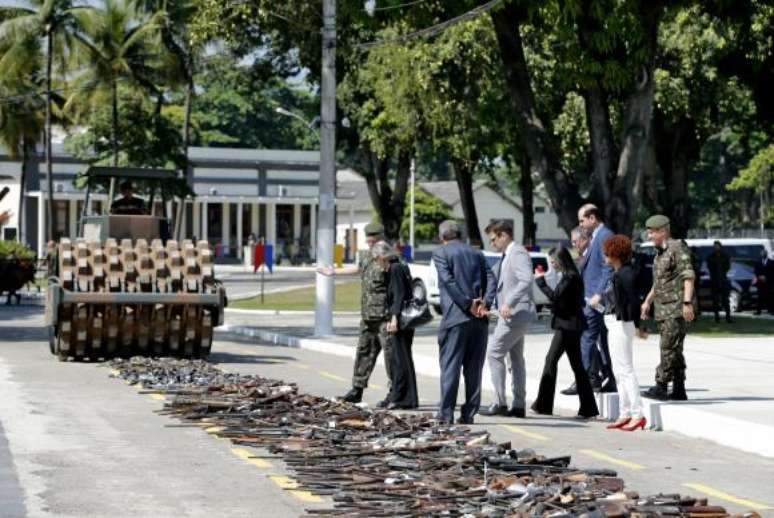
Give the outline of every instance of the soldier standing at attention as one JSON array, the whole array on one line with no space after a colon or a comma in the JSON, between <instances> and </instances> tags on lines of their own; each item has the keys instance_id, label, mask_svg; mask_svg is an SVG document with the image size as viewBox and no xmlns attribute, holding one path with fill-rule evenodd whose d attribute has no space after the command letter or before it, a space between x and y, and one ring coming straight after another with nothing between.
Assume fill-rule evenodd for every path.
<instances>
[{"instance_id":1,"label":"soldier standing at attention","mask_svg":"<svg viewBox=\"0 0 774 518\"><path fill-rule=\"evenodd\" d=\"M316 271L324 275L345 274L361 274L361 310L360 333L357 347L351 391L340 398L344 401L355 403L361 402L364 389L366 388L380 351L384 350L384 361L388 379L392 381L391 370L392 340L386 328L389 321L387 306L388 280L387 274L370 253L376 243L384 240L384 227L377 223L371 223L365 226L366 241L369 251L357 265L339 268L321 267ZM389 394L377 405L382 408L389 403Z\"/></svg>"},{"instance_id":2,"label":"soldier standing at attention","mask_svg":"<svg viewBox=\"0 0 774 518\"><path fill-rule=\"evenodd\" d=\"M641 319L649 318L650 307L655 301L655 319L659 323L660 335L660 363L657 368L655 377L656 385L641 394L645 397L661 400L687 400L685 389L685 372L686 366L683 354L683 347L688 323L694 319L694 282L695 276L691 260L690 250L682 241L670 238L670 220L664 215L653 215L646 222L648 237L653 243L656 253L653 264L653 285L641 307ZM671 380L674 390L668 394L668 384Z\"/></svg>"}]
</instances>

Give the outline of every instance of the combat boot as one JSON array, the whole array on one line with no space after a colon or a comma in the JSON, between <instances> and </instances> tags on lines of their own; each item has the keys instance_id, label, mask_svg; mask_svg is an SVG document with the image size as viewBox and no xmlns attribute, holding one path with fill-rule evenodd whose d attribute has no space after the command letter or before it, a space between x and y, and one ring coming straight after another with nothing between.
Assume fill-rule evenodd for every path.
<instances>
[{"instance_id":1,"label":"combat boot","mask_svg":"<svg viewBox=\"0 0 774 518\"><path fill-rule=\"evenodd\" d=\"M342 400L341 401L353 403L360 403L362 400L363 388L357 387L353 387L348 393L338 399Z\"/></svg>"},{"instance_id":2,"label":"combat boot","mask_svg":"<svg viewBox=\"0 0 774 518\"><path fill-rule=\"evenodd\" d=\"M679 380L675 379L673 382L673 391L669 394L668 399L675 401L684 401L688 399L685 389L685 383L684 379Z\"/></svg>"},{"instance_id":3,"label":"combat boot","mask_svg":"<svg viewBox=\"0 0 774 518\"><path fill-rule=\"evenodd\" d=\"M653 386L645 391L641 392L642 397L664 401L668 399L668 383L662 382L658 382Z\"/></svg>"}]
</instances>

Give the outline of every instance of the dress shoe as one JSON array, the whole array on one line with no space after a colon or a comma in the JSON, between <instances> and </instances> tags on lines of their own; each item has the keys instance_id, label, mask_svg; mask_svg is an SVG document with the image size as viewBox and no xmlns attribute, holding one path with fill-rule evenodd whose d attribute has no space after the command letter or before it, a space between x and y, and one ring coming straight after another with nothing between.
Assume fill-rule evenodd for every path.
<instances>
[{"instance_id":1,"label":"dress shoe","mask_svg":"<svg viewBox=\"0 0 774 518\"><path fill-rule=\"evenodd\" d=\"M437 413L434 417L434 418L438 423L440 425L448 425L453 424L451 420L445 418L438 414Z\"/></svg>"},{"instance_id":2,"label":"dress shoe","mask_svg":"<svg viewBox=\"0 0 774 518\"><path fill-rule=\"evenodd\" d=\"M585 415L578 413L575 417L575 419L579 420L583 420L587 421L594 420L597 418L598 414L590 415Z\"/></svg>"},{"instance_id":3,"label":"dress shoe","mask_svg":"<svg viewBox=\"0 0 774 518\"><path fill-rule=\"evenodd\" d=\"M620 427L621 430L629 432L634 431L638 429L643 429L647 422L644 416L636 420L631 421L630 423L624 426Z\"/></svg>"},{"instance_id":4,"label":"dress shoe","mask_svg":"<svg viewBox=\"0 0 774 518\"><path fill-rule=\"evenodd\" d=\"M641 395L646 398L654 399L664 401L668 399L668 383L658 382L649 389L645 391L641 392Z\"/></svg>"},{"instance_id":5,"label":"dress shoe","mask_svg":"<svg viewBox=\"0 0 774 518\"><path fill-rule=\"evenodd\" d=\"M631 417L624 417L606 426L607 429L617 429L621 428L626 425L631 421Z\"/></svg>"},{"instance_id":6,"label":"dress shoe","mask_svg":"<svg viewBox=\"0 0 774 518\"><path fill-rule=\"evenodd\" d=\"M574 382L571 386L565 389L561 390L561 394L568 395L576 395L578 394L577 387L575 383Z\"/></svg>"},{"instance_id":7,"label":"dress shoe","mask_svg":"<svg viewBox=\"0 0 774 518\"><path fill-rule=\"evenodd\" d=\"M390 403L389 398L383 398L385 399L379 401L376 405L376 408L388 408Z\"/></svg>"},{"instance_id":8,"label":"dress shoe","mask_svg":"<svg viewBox=\"0 0 774 518\"><path fill-rule=\"evenodd\" d=\"M342 400L341 401L353 403L359 403L362 401L363 389L358 387L353 387L348 393L338 399Z\"/></svg>"},{"instance_id":9,"label":"dress shoe","mask_svg":"<svg viewBox=\"0 0 774 518\"><path fill-rule=\"evenodd\" d=\"M530 407L531 411L536 414L540 415L544 415L548 416L552 415L552 412L547 412L543 411L540 409L533 403Z\"/></svg>"},{"instance_id":10,"label":"dress shoe","mask_svg":"<svg viewBox=\"0 0 774 518\"><path fill-rule=\"evenodd\" d=\"M673 391L668 395L668 399L674 401L686 401L688 398L685 389L685 384L684 380L673 380Z\"/></svg>"},{"instance_id":11,"label":"dress shoe","mask_svg":"<svg viewBox=\"0 0 774 518\"><path fill-rule=\"evenodd\" d=\"M465 424L470 425L474 424L474 421L472 417L470 418L459 417L457 421L457 424Z\"/></svg>"},{"instance_id":12,"label":"dress shoe","mask_svg":"<svg viewBox=\"0 0 774 518\"><path fill-rule=\"evenodd\" d=\"M480 409L479 412L481 415L488 416L505 416L509 415L507 406L503 405L492 404L488 407Z\"/></svg>"},{"instance_id":13,"label":"dress shoe","mask_svg":"<svg viewBox=\"0 0 774 518\"><path fill-rule=\"evenodd\" d=\"M521 418L525 418L526 414L525 409L516 407L513 407L508 410L507 415L510 417Z\"/></svg>"}]
</instances>

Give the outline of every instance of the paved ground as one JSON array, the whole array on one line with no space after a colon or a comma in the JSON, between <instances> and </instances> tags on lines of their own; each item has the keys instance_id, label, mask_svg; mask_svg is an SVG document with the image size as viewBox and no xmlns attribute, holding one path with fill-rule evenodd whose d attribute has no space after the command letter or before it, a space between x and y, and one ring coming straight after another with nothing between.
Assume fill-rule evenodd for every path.
<instances>
[{"instance_id":1,"label":"paved ground","mask_svg":"<svg viewBox=\"0 0 774 518\"><path fill-rule=\"evenodd\" d=\"M774 366L774 340L770 337L722 338L705 338L688 335L686 342L687 382L690 401L681 404L684 409L691 408L767 426L774 426L774 385L771 381L771 373ZM264 315L241 311L227 311L226 323L231 327L246 326L302 337L311 337L313 332L313 314ZM528 385L528 400L536 396L537 384L551 337L548 315L544 314L531 327L526 338L525 353L528 376L534 381ZM635 339L635 363L639 380L643 387L652 384L659 359L658 336L653 334L646 340ZM418 329L414 344L414 356L425 357L432 363L437 364L437 328L439 321L437 317L433 322ZM358 316L342 314L334 318L334 336L324 338L328 342L355 347L358 335ZM572 382L572 374L565 359L560 362L559 387L566 387Z\"/></svg>"},{"instance_id":2,"label":"paved ground","mask_svg":"<svg viewBox=\"0 0 774 518\"><path fill-rule=\"evenodd\" d=\"M117 516L297 516L305 507L325 505L327 501L311 502L306 494L279 489L287 483L283 466L275 460L268 464L250 462L243 453L195 428L171 427L172 421L153 412L162 404L109 377L109 370L98 364L57 363L48 352L41 326L40 309L0 309L0 431L0 516L19 511L22 500L26 516ZM735 511L758 507L764 515L774 512L771 483L774 479L774 461L668 432L625 433L605 430L602 422L581 423L565 416L542 419L511 420L490 418L475 425L488 427L497 441L511 440L517 448L532 448L547 455L572 454L576 466L617 468L629 486L645 493L677 491L703 494ZM347 391L352 363L335 356L312 351L232 341L218 338L212 359L225 368L295 381L306 391L331 396ZM419 388L424 411L433 411L438 397L437 379L420 376ZM378 368L366 397L371 404L382 397L387 383L382 368Z\"/></svg>"}]
</instances>

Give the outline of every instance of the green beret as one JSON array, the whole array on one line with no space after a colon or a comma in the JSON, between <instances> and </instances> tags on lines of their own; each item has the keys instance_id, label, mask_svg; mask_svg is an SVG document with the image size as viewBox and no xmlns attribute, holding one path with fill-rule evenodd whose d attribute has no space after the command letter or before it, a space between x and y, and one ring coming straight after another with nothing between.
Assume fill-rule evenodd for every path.
<instances>
[{"instance_id":1,"label":"green beret","mask_svg":"<svg viewBox=\"0 0 774 518\"><path fill-rule=\"evenodd\" d=\"M384 228L382 224L378 223L370 223L365 226L364 232L366 236L379 235L384 235Z\"/></svg>"},{"instance_id":2,"label":"green beret","mask_svg":"<svg viewBox=\"0 0 774 518\"><path fill-rule=\"evenodd\" d=\"M670 221L668 217L664 215L659 214L651 216L647 219L645 224L646 228L651 229L659 229L664 227L670 224Z\"/></svg>"}]
</instances>

